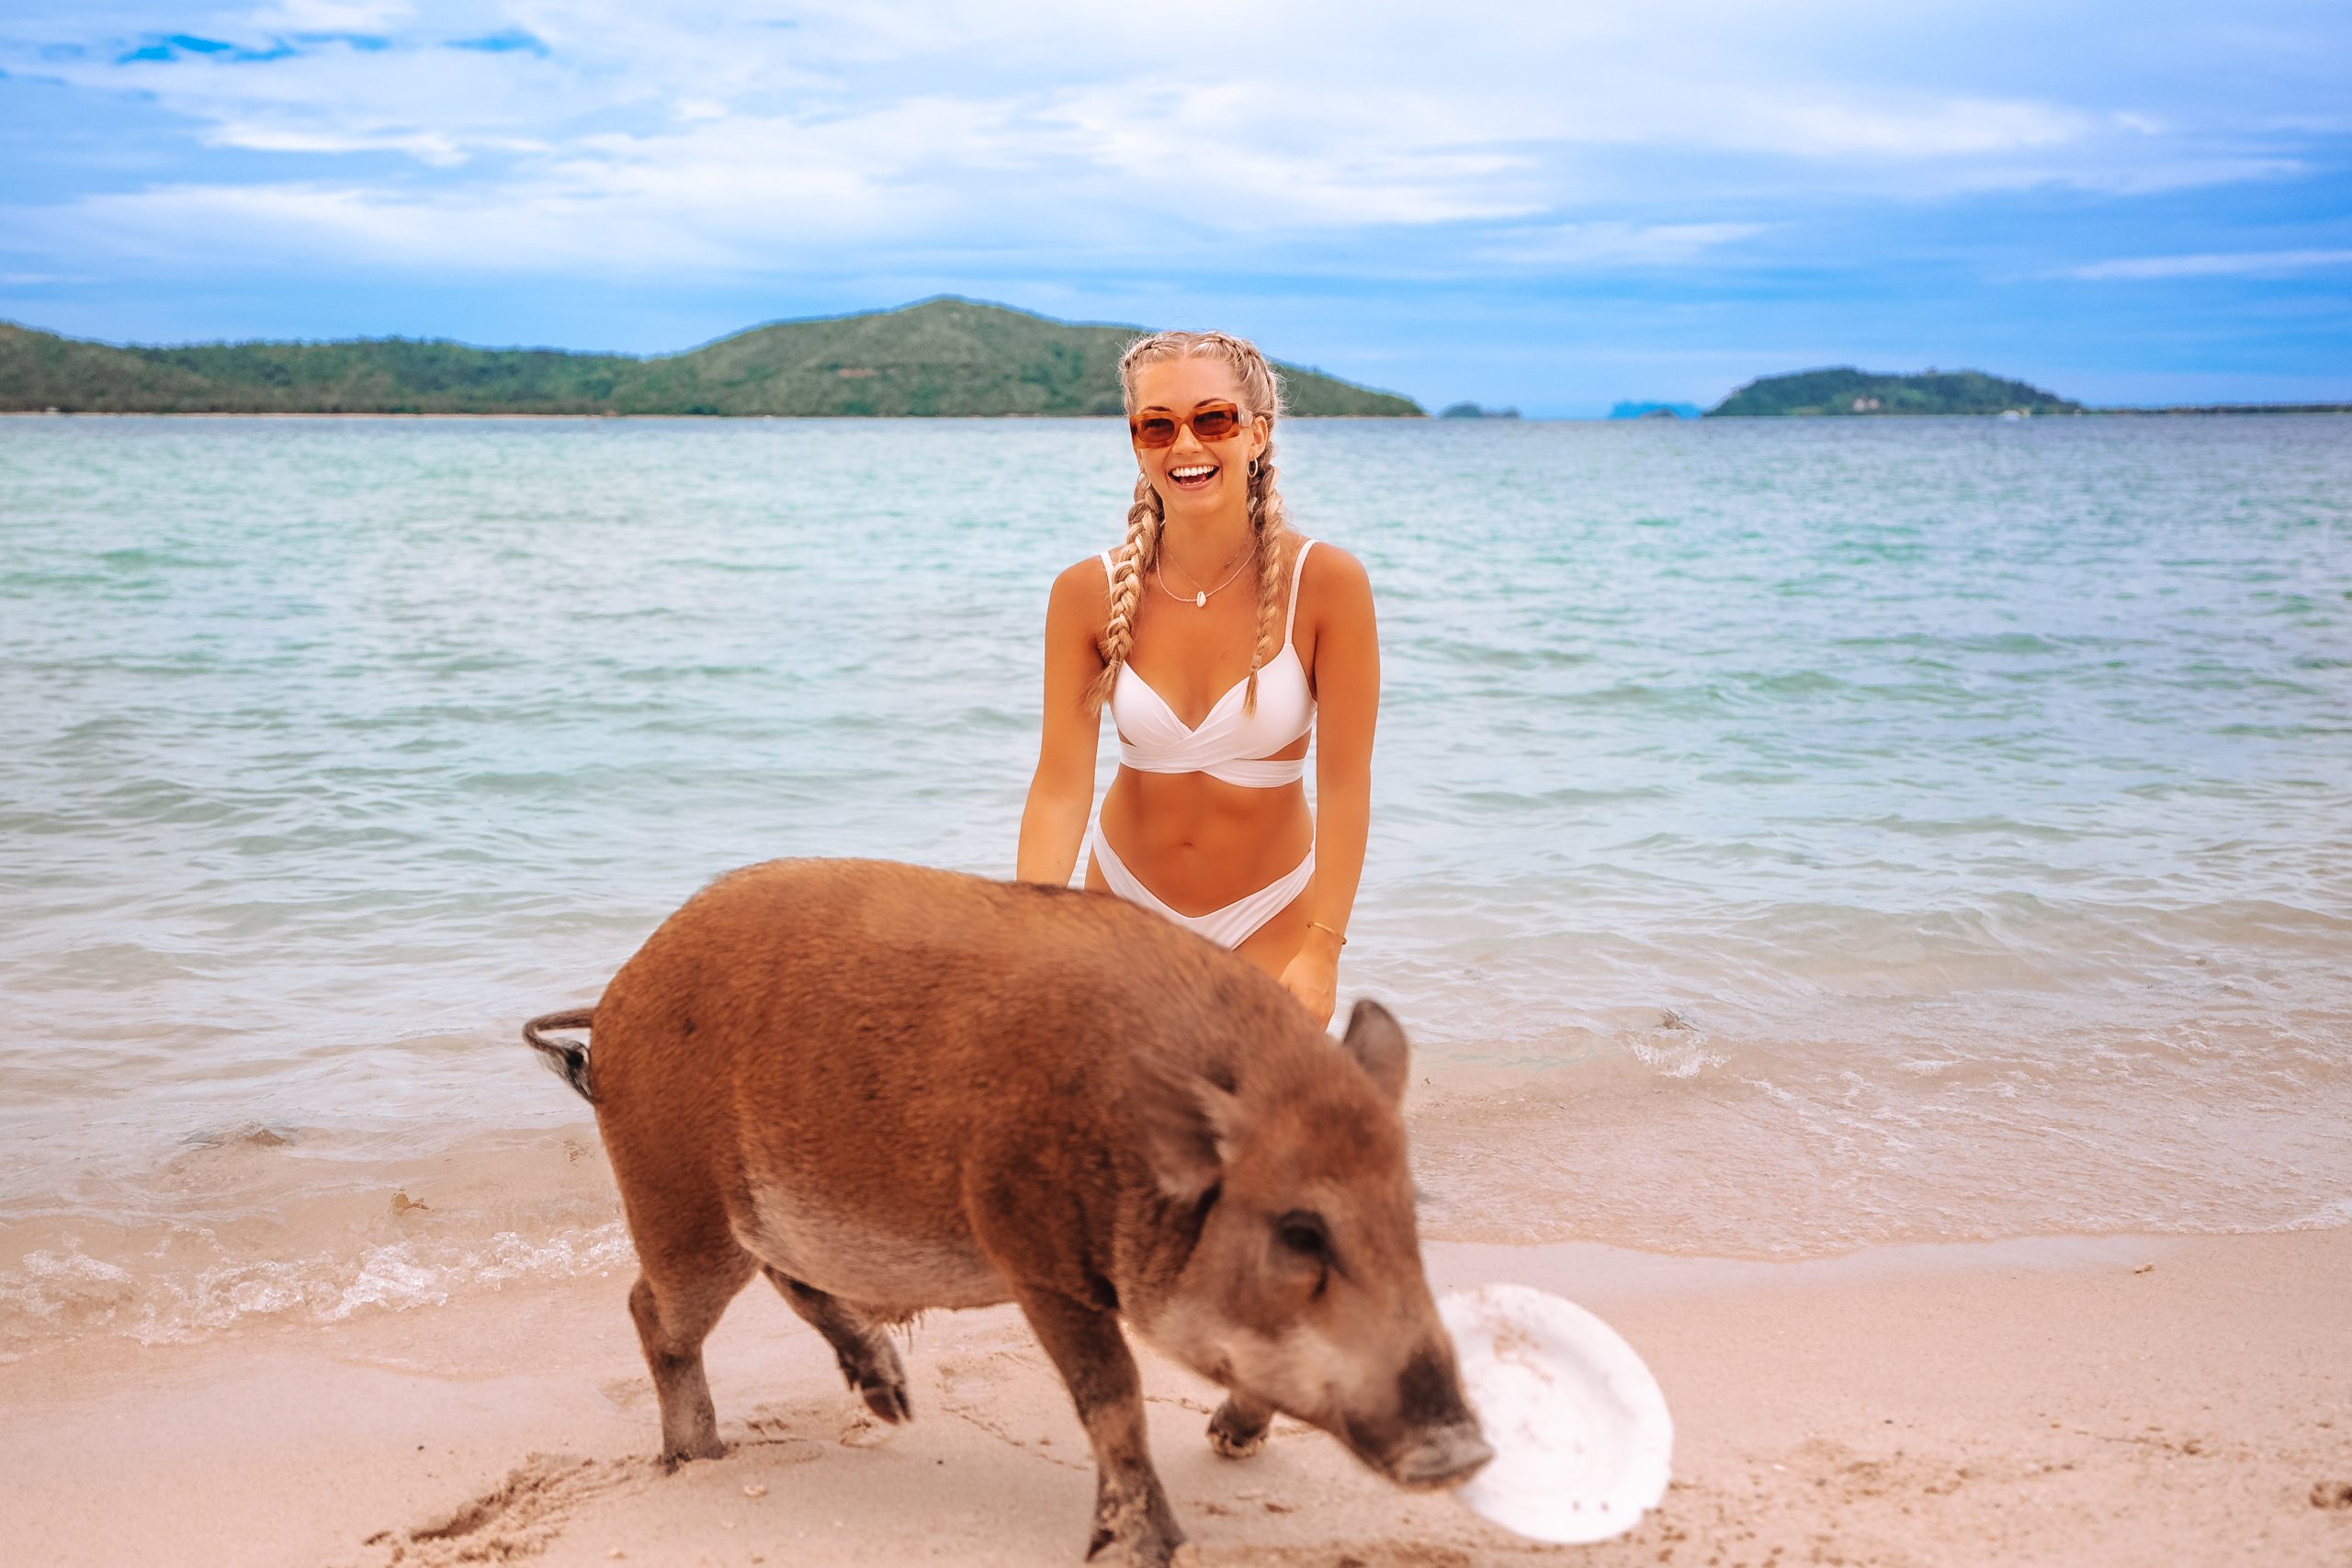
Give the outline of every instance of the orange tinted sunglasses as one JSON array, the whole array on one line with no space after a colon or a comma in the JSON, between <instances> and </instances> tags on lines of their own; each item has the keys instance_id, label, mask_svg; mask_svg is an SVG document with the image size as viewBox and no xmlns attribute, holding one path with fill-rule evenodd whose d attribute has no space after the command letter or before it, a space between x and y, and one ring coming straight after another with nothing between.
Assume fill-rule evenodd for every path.
<instances>
[{"instance_id":1,"label":"orange tinted sunglasses","mask_svg":"<svg viewBox=\"0 0 2352 1568\"><path fill-rule=\"evenodd\" d=\"M1180 429L1188 426L1200 442L1210 443L1230 438L1238 432L1244 420L1240 409L1233 402L1221 400L1200 403L1188 417L1154 410L1130 419L1133 444L1147 450L1170 447L1177 441Z\"/></svg>"}]
</instances>

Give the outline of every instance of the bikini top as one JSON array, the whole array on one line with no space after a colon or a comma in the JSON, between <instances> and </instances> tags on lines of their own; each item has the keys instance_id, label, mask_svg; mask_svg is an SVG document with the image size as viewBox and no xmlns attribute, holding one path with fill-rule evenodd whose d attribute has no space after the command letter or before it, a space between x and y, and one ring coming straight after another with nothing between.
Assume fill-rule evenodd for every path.
<instances>
[{"instance_id":1,"label":"bikini top","mask_svg":"<svg viewBox=\"0 0 2352 1568\"><path fill-rule=\"evenodd\" d=\"M1260 671L1255 713L1242 710L1248 678L1236 682L1218 699L1196 728L1187 728L1170 705L1130 665L1121 665L1108 702L1119 737L1122 764L1138 771L1161 773L1203 773L1229 784L1271 789L1301 781L1306 773L1305 759L1276 760L1266 756L1289 745L1310 731L1317 707L1293 639L1303 565L1313 540L1304 540L1294 564L1283 648ZM1107 574L1116 575L1110 553L1102 556Z\"/></svg>"}]
</instances>

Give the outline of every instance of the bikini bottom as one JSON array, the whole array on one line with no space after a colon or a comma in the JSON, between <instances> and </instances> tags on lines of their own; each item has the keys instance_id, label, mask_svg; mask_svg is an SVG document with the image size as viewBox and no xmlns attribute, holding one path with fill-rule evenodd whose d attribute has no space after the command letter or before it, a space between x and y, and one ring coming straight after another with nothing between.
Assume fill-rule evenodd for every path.
<instances>
[{"instance_id":1,"label":"bikini bottom","mask_svg":"<svg viewBox=\"0 0 2352 1568\"><path fill-rule=\"evenodd\" d=\"M1187 915L1172 908L1135 876L1109 846L1098 820L1091 827L1089 844L1109 889L1123 898L1145 908L1228 949L1238 947L1287 907L1310 885L1316 866L1313 845L1296 867L1272 884L1216 909L1199 915Z\"/></svg>"}]
</instances>

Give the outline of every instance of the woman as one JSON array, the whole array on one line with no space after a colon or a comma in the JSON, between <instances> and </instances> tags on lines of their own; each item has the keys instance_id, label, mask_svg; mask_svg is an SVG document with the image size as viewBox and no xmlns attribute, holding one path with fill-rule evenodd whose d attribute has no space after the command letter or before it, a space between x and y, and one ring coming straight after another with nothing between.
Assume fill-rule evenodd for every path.
<instances>
[{"instance_id":1,"label":"woman","mask_svg":"<svg viewBox=\"0 0 2352 1568\"><path fill-rule=\"evenodd\" d=\"M1139 476L1123 545L1060 573L1047 606L1044 735L1020 830L1018 877L1066 885L1083 841L1090 852L1086 886L1115 892L1212 938L1278 977L1326 1025L1367 838L1370 764L1379 687L1376 630L1368 578L1354 558L1290 530L1276 487L1272 433L1281 407L1273 371L1252 344L1221 333L1160 333L1134 344L1119 367ZM1088 833L1100 715L1107 702L1120 735L1122 765ZM1303 783L1310 732L1316 744L1317 812L1309 812Z\"/></svg>"}]
</instances>

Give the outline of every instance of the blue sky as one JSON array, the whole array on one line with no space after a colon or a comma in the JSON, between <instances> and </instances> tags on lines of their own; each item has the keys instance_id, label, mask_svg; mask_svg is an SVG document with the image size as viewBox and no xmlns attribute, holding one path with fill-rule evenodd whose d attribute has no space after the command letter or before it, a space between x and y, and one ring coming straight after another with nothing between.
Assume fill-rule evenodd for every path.
<instances>
[{"instance_id":1,"label":"blue sky","mask_svg":"<svg viewBox=\"0 0 2352 1568\"><path fill-rule=\"evenodd\" d=\"M1109 5L577 0L469 4L373 0L13 1L0 17L0 318L111 342L393 334L644 352L677 350L754 322L965 293L1071 319L1230 327L1284 356L1440 403L1465 397L1558 415L1600 412L1618 398L1711 402L1751 377L1822 364L1989 368L2096 402L2352 400L2352 5L2330 4L1778 3Z\"/></svg>"}]
</instances>

